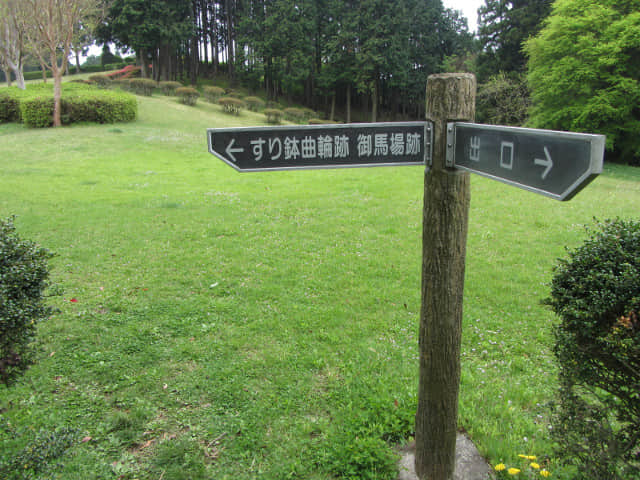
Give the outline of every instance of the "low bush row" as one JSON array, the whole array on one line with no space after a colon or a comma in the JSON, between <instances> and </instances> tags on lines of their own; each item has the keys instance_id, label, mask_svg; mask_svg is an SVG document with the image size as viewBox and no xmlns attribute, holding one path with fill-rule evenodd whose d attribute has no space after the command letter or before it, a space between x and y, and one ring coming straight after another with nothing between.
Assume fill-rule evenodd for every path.
<instances>
[{"instance_id":1,"label":"low bush row","mask_svg":"<svg viewBox=\"0 0 640 480\"><path fill-rule=\"evenodd\" d=\"M135 97L123 92L101 90L95 87L78 83L68 83L63 89L61 118L64 125L80 122L111 123L133 121L137 115L137 103ZM11 122L21 122L30 127L51 127L53 114L53 98L52 85L43 85L29 86L25 91L14 88L8 88L0 92L0 123Z\"/></svg>"}]
</instances>

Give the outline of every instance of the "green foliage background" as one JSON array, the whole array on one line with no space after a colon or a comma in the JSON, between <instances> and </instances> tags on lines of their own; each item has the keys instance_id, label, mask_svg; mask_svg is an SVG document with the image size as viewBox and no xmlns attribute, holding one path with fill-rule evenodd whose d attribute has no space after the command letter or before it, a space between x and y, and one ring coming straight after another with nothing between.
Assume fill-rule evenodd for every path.
<instances>
[{"instance_id":1,"label":"green foliage background","mask_svg":"<svg viewBox=\"0 0 640 480\"><path fill-rule=\"evenodd\" d=\"M530 121L532 127L606 134L609 158L640 165L640 61L640 0L557 0L542 32L526 44L526 51L529 56L529 72L528 77L533 99Z\"/></svg>"}]
</instances>

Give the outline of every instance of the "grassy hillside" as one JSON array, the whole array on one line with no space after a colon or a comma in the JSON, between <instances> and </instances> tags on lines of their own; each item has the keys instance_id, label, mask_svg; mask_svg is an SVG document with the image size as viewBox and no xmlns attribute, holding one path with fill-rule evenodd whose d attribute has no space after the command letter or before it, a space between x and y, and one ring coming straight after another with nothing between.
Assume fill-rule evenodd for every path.
<instances>
[{"instance_id":1,"label":"grassy hillside","mask_svg":"<svg viewBox=\"0 0 640 480\"><path fill-rule=\"evenodd\" d=\"M112 478L137 479L210 478L327 479L350 473L366 478L383 478L390 445L405 442L412 433L417 388L423 167L408 167L239 174L207 152L206 128L264 124L264 115L244 112L238 117L221 114L219 107L200 101L196 108L180 105L174 98L158 97L139 99L139 120L133 123L32 130L13 124L0 126L0 217L16 214L18 232L55 252L51 273L65 293L51 300L61 311L39 327L39 360L16 387L0 389L0 462L18 458L45 478L84 479ZM585 237L584 228L596 218L637 216L640 199L640 169L606 165L604 174L569 203L561 203L478 177L473 178L465 296L460 423L491 463L514 462L519 453L537 455L559 479L563 476L550 457L545 403L553 397L556 379L550 347L553 316L543 305L555 260ZM50 445L72 445L58 460L34 460L27 451L43 452ZM47 441L39 432L53 432Z\"/></svg>"}]
</instances>

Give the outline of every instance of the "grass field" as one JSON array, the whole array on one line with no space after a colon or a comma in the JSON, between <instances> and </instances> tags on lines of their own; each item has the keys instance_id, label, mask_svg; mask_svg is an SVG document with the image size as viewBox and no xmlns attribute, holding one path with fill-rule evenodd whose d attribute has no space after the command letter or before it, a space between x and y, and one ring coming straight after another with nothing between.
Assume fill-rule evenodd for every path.
<instances>
[{"instance_id":1,"label":"grass field","mask_svg":"<svg viewBox=\"0 0 640 480\"><path fill-rule=\"evenodd\" d=\"M16 214L18 232L57 253L51 264L53 279L64 288L64 294L51 300L61 311L39 327L39 360L14 388L0 388L0 457L25 459L25 478L96 479L265 479L383 478L391 447L411 437L416 403L420 288L423 168L409 167L239 174L206 152L206 127L262 125L265 116L246 112L238 117L223 115L216 106L200 102L196 108L183 106L171 97L139 98L139 120L131 124L74 126L61 129L28 130L17 124L0 125L0 218ZM565 248L579 245L594 218L637 217L640 200L640 170L606 164L604 174L569 203L562 203L478 177L473 177L465 293L460 424L491 463L518 463L517 454L533 454L559 479L565 476L550 456L546 403L553 398L557 378L551 350L553 314L540 303L548 294L553 265Z\"/></svg>"}]
</instances>

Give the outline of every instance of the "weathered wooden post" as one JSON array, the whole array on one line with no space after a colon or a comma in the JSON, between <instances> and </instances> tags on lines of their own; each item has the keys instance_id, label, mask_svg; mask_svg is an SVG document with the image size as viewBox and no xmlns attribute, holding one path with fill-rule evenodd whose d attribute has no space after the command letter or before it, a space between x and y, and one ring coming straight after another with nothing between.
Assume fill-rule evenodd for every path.
<instances>
[{"instance_id":1,"label":"weathered wooden post","mask_svg":"<svg viewBox=\"0 0 640 480\"><path fill-rule=\"evenodd\" d=\"M439 74L428 77L426 96L426 119L434 123L433 158L425 173L423 229L422 300L420 319L420 370L416 427L416 474L422 480L452 480L454 475L460 371L460 351L464 276L470 190L469 173L446 167L447 133L447 121L474 121L476 81L472 74Z\"/></svg>"}]
</instances>

